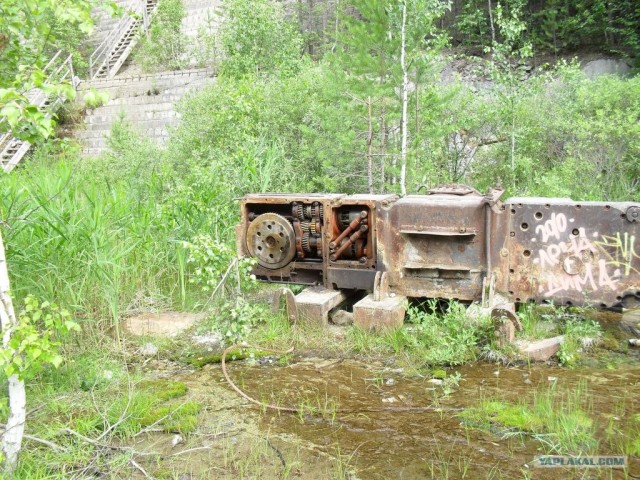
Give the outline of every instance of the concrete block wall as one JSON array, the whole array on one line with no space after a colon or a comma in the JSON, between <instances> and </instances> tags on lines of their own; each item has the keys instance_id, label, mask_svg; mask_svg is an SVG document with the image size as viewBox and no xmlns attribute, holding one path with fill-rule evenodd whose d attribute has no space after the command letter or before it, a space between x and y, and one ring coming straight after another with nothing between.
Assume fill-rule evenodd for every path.
<instances>
[{"instance_id":1,"label":"concrete block wall","mask_svg":"<svg viewBox=\"0 0 640 480\"><path fill-rule=\"evenodd\" d=\"M182 33L188 37L193 38L197 36L199 31L203 28L211 28L215 29L219 26L221 14L221 0L183 0L186 13L182 23Z\"/></svg>"},{"instance_id":2,"label":"concrete block wall","mask_svg":"<svg viewBox=\"0 0 640 480\"><path fill-rule=\"evenodd\" d=\"M167 142L170 129L178 123L179 117L174 105L187 93L201 88L215 80L214 68L198 68L186 70L145 75L124 73L110 80L103 79L90 82L82 82L79 87L78 97L82 98L83 94L92 87L109 95L109 102L101 107L87 111L84 124L85 128L75 132L75 137L83 143L85 154L96 155L105 151L113 122L123 118L132 124L140 132L161 145ZM188 37L195 39L202 27L217 28L220 22L220 10L221 0L183 0L185 7L185 17L182 23L182 33ZM113 19L100 10L96 10L94 19L97 25L92 38L95 47L103 40L111 29L115 28L119 19ZM129 7L134 0L117 0L118 5ZM140 69L134 65L126 70L134 72Z\"/></svg>"},{"instance_id":3,"label":"concrete block wall","mask_svg":"<svg viewBox=\"0 0 640 480\"><path fill-rule=\"evenodd\" d=\"M91 87L108 94L109 100L106 105L86 111L84 124L85 128L75 132L75 137L83 143L85 155L96 155L106 151L112 124L121 119L128 121L137 131L161 145L167 142L170 128L178 124L179 116L175 109L176 103L188 92L199 90L215 80L215 71L210 68L205 68L148 75L121 77L112 79L81 83L78 89L80 98Z\"/></svg>"}]
</instances>

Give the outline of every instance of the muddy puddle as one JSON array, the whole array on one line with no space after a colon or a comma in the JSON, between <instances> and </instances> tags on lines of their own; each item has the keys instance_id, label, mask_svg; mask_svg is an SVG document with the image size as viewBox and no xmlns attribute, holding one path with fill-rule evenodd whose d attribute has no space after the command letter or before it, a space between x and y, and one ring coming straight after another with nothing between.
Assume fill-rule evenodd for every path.
<instances>
[{"instance_id":1,"label":"muddy puddle","mask_svg":"<svg viewBox=\"0 0 640 480\"><path fill-rule=\"evenodd\" d=\"M527 436L515 435L506 438L498 432L481 431L462 423L459 412L491 399L513 402L529 399L552 388L566 393L579 388L586 395L585 406L596 427L599 455L621 454L616 444L625 439L615 437L633 415L640 414L640 357L635 349L626 354L626 363L613 366L607 361L594 367L568 369L538 364L508 367L479 362L447 370L448 376L460 374L458 385L436 384L426 377L409 376L401 369L365 364L354 360L298 357L289 365L281 366L274 362L250 364L239 362L230 364L229 373L240 387L257 399L283 406L301 408L304 412L296 414L261 411L257 417L260 430L276 437L296 438L304 449L314 455L333 459L334 465L323 478L335 477L369 479L406 478L531 478L547 479L568 478L638 478L640 474L640 459L628 456L628 470L585 470L532 468L533 456L547 453L539 441ZM200 379L230 390L218 367L194 373ZM619 332L620 315L608 313L601 318L607 331ZM428 407L432 409L406 411L407 407Z\"/></svg>"},{"instance_id":2,"label":"muddy puddle","mask_svg":"<svg viewBox=\"0 0 640 480\"><path fill-rule=\"evenodd\" d=\"M328 358L301 351L285 366L275 358L228 363L229 374L241 389L260 401L300 409L301 413L274 412L252 405L231 389L217 364L208 365L201 369L173 371L170 378L187 384L190 398L202 406L197 431L184 437L184 442L174 446L174 436L157 432L141 438L136 450L161 452L165 458L158 464L145 464L156 478L235 478L384 479L489 479L640 478L640 458L628 455L628 470L534 469L533 457L551 452L539 440L496 428L487 432L462 421L461 414L489 399L507 403L528 402L550 391L559 392L562 399L571 392L581 391L581 406L595 426L598 455L620 455L623 443L640 442L640 348L628 348L627 341L640 326L640 311L630 315L598 313L610 346L590 355L585 365L572 369L544 364L505 366L483 361L447 369L444 383L416 375L391 363L367 363L346 358ZM172 477L163 477L159 472L171 472ZM155 373L162 368L149 366Z\"/></svg>"},{"instance_id":3,"label":"muddy puddle","mask_svg":"<svg viewBox=\"0 0 640 480\"><path fill-rule=\"evenodd\" d=\"M625 405L626 415L639 414L640 368L636 366L617 370L583 369L579 371L535 366L528 368L498 368L494 365L479 363L456 369L462 375L458 387L446 396L442 388L424 379L403 376L400 372L375 368L355 362L307 359L286 367L233 365L230 371L247 392L262 400L273 401L283 406L314 407L322 410L322 414L281 414L266 412L261 419L261 428L277 433L294 434L318 450L341 458L361 478L523 478L527 472L534 478L554 479L571 477L571 471L565 471L560 478L557 470L531 469L534 455L545 453L536 440L518 437L507 439L462 425L457 410L474 406L482 399L498 399L516 402L548 388L551 382L561 389L586 388L594 422L604 427L611 422L625 422L624 418L615 417L620 405ZM598 454L617 454L605 439L604 432L598 432L602 437ZM630 474L640 474L640 463L637 458L630 458ZM432 406L435 410L405 411L404 407ZM623 473L613 473L613 478L625 478Z\"/></svg>"}]
</instances>

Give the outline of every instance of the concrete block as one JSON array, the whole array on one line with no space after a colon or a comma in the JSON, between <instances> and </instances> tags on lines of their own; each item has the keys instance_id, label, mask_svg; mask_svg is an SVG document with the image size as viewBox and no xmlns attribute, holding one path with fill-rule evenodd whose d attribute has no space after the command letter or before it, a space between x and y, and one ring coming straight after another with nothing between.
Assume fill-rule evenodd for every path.
<instances>
[{"instance_id":1,"label":"concrete block","mask_svg":"<svg viewBox=\"0 0 640 480\"><path fill-rule=\"evenodd\" d=\"M564 340L564 336L559 336L537 341L528 342L518 345L520 352L526 357L534 361L546 361L548 360L559 351L560 347Z\"/></svg>"},{"instance_id":2,"label":"concrete block","mask_svg":"<svg viewBox=\"0 0 640 480\"><path fill-rule=\"evenodd\" d=\"M353 305L354 321L355 325L368 330L380 330L397 328L403 325L406 309L406 297L402 296L387 297L379 301L374 300L373 294L372 293Z\"/></svg>"},{"instance_id":3,"label":"concrete block","mask_svg":"<svg viewBox=\"0 0 640 480\"><path fill-rule=\"evenodd\" d=\"M324 287L311 287L306 289L296 296L295 300L297 311L297 319L304 322L314 323L319 324L324 326L328 325L329 311L336 307L346 300L347 296L342 291L325 289Z\"/></svg>"}]
</instances>

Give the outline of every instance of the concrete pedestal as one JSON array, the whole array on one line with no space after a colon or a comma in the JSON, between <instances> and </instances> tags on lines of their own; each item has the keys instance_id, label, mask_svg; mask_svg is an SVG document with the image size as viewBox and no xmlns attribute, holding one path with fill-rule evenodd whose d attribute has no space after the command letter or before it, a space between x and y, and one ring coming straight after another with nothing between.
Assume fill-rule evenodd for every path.
<instances>
[{"instance_id":1,"label":"concrete pedestal","mask_svg":"<svg viewBox=\"0 0 640 480\"><path fill-rule=\"evenodd\" d=\"M347 299L346 294L338 290L329 290L322 287L309 287L295 297L296 313L296 321L301 321L319 324L324 326L328 325L328 319L329 311L336 307Z\"/></svg>"},{"instance_id":2,"label":"concrete pedestal","mask_svg":"<svg viewBox=\"0 0 640 480\"><path fill-rule=\"evenodd\" d=\"M374 297L371 293L358 302L353 306L354 320L354 324L364 329L371 330L379 330L397 328L403 325L406 309L406 297L402 296L387 297L375 302Z\"/></svg>"}]
</instances>

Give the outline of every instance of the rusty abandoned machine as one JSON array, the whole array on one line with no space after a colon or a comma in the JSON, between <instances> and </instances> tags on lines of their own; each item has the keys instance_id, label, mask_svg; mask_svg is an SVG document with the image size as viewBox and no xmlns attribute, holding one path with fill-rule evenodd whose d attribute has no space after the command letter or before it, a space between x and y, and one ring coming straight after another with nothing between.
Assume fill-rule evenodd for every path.
<instances>
[{"instance_id":1,"label":"rusty abandoned machine","mask_svg":"<svg viewBox=\"0 0 640 480\"><path fill-rule=\"evenodd\" d=\"M452 185L433 189L424 195L412 195L401 198L395 195L290 194L250 194L241 200L241 223L237 228L238 253L242 257L255 257L254 274L263 281L313 285L318 296L337 298L326 307L333 308L349 291L368 291L374 293L363 300L380 307L367 322L385 321L383 303L390 298L396 306L405 297L445 298L466 301L480 300L488 307L498 296L513 304L550 302L559 305L593 306L601 308L640 303L640 204L628 202L581 202L560 198L511 198L503 202L499 200L502 190L494 189L483 195L468 186ZM296 298L296 303L315 302L306 298Z\"/></svg>"}]
</instances>

